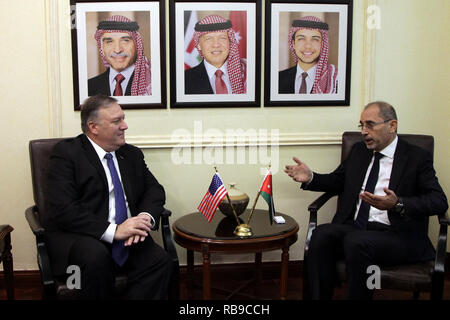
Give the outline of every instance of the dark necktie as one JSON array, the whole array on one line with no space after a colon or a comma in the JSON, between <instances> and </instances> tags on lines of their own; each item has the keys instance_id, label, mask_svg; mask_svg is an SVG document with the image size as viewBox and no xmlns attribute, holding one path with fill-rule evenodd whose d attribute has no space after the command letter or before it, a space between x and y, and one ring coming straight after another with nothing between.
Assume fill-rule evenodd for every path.
<instances>
[{"instance_id":1,"label":"dark necktie","mask_svg":"<svg viewBox=\"0 0 450 320\"><path fill-rule=\"evenodd\" d=\"M378 179L380 166L379 162L383 155L378 152L374 152L374 161L366 184L365 191L372 193L374 193L375 187ZM370 206L366 201L362 201L359 209L358 214L355 220L355 224L358 228L362 229L366 229L368 221L369 215Z\"/></svg>"},{"instance_id":2,"label":"dark necktie","mask_svg":"<svg viewBox=\"0 0 450 320\"><path fill-rule=\"evenodd\" d=\"M301 85L299 91L300 94L305 94L307 93L307 89L306 78L308 75L308 73L306 72L304 72L300 75L302 75L302 80Z\"/></svg>"},{"instance_id":3,"label":"dark necktie","mask_svg":"<svg viewBox=\"0 0 450 320\"><path fill-rule=\"evenodd\" d=\"M117 172L114 163L112 155L108 153L104 156L107 160L107 164L110 171L113 184L114 188L115 208L115 221L118 226L127 219L127 211L123 189ZM122 240L118 241L114 240L112 248L112 255L115 262L120 266L124 264L128 257L128 248L124 246L124 241Z\"/></svg>"},{"instance_id":4,"label":"dark necktie","mask_svg":"<svg viewBox=\"0 0 450 320\"><path fill-rule=\"evenodd\" d=\"M216 94L228 94L228 91L225 83L223 79L222 78L223 72L220 70L216 70L215 75L216 75L215 84L216 90Z\"/></svg>"},{"instance_id":5,"label":"dark necktie","mask_svg":"<svg viewBox=\"0 0 450 320\"><path fill-rule=\"evenodd\" d=\"M114 91L113 95L116 96L122 96L123 94L122 88L121 85L122 82L125 78L121 73L117 74L115 78L116 82L115 90Z\"/></svg>"}]
</instances>

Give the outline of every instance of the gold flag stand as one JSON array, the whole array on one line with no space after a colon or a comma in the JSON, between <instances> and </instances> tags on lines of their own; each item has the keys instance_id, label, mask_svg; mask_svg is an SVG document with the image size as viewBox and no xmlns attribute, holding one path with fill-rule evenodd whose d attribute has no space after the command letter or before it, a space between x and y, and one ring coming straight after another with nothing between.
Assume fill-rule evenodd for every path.
<instances>
[{"instance_id":1,"label":"gold flag stand","mask_svg":"<svg viewBox=\"0 0 450 320\"><path fill-rule=\"evenodd\" d=\"M250 226L247 224L241 224L239 220L238 216L233 205L227 191L227 193L226 196L231 207L234 215L236 219L237 225L237 226L234 231L234 234L240 237L248 237L252 235L252 232ZM216 172L217 174L218 172L217 167L214 167Z\"/></svg>"},{"instance_id":2,"label":"gold flag stand","mask_svg":"<svg viewBox=\"0 0 450 320\"><path fill-rule=\"evenodd\" d=\"M254 202L250 213L246 223L241 224L239 220L233 205L232 206L231 200L228 194L226 195L229 203L231 207L237 222L237 226L234 231L234 234L240 237L249 237L253 235L252 228L251 230L250 224L249 224L255 209L257 201L258 201L260 194L260 190L258 190L258 192ZM268 170L270 171L271 166L270 162L269 165ZM218 173L216 166L215 168L216 172Z\"/></svg>"}]
</instances>

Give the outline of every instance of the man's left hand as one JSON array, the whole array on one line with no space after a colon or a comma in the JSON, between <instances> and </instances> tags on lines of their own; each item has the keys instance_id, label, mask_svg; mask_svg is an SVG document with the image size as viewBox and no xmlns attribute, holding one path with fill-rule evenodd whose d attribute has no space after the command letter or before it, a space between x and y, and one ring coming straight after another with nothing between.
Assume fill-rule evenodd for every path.
<instances>
[{"instance_id":1,"label":"man's left hand","mask_svg":"<svg viewBox=\"0 0 450 320\"><path fill-rule=\"evenodd\" d=\"M135 236L131 236L126 240L124 242L124 246L130 246L134 244L136 244L141 241L144 241L146 237L145 236L133 235ZM149 214L145 213L140 213L139 216L143 217L145 221L147 221L152 227L152 221Z\"/></svg>"},{"instance_id":2,"label":"man's left hand","mask_svg":"<svg viewBox=\"0 0 450 320\"><path fill-rule=\"evenodd\" d=\"M140 241L144 241L146 237L137 235L129 237L124 243L124 246L130 246L139 242Z\"/></svg>"},{"instance_id":3,"label":"man's left hand","mask_svg":"<svg viewBox=\"0 0 450 320\"><path fill-rule=\"evenodd\" d=\"M360 198L364 201L368 203L370 205L380 210L387 210L391 209L397 204L398 200L398 198L395 193L391 190L387 188L384 188L385 196L379 196L365 191L360 194Z\"/></svg>"}]
</instances>

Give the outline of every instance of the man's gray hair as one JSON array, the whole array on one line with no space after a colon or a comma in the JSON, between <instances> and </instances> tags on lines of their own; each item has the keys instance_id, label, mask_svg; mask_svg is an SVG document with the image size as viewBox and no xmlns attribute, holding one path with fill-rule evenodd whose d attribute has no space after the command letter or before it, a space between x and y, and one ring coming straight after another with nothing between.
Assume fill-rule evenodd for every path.
<instances>
[{"instance_id":1,"label":"man's gray hair","mask_svg":"<svg viewBox=\"0 0 450 320\"><path fill-rule=\"evenodd\" d=\"M397 120L397 117L396 112L393 106L386 102L382 101L377 101L369 103L365 106L364 110L365 110L373 105L377 105L379 108L379 113L380 117L384 120Z\"/></svg>"},{"instance_id":2,"label":"man's gray hair","mask_svg":"<svg viewBox=\"0 0 450 320\"><path fill-rule=\"evenodd\" d=\"M85 100L83 104L80 107L81 111L80 115L81 121L81 128L84 134L89 133L89 128L88 126L89 122L97 119L98 115L98 110L101 108L107 108L113 104L118 102L118 100L112 97L100 94L92 96Z\"/></svg>"}]
</instances>

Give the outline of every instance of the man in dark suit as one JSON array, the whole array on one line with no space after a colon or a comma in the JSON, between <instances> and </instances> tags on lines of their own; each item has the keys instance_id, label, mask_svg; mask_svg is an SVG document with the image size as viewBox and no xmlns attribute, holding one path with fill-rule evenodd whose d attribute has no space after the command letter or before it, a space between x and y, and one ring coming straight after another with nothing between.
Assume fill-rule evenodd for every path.
<instances>
[{"instance_id":1,"label":"man in dark suit","mask_svg":"<svg viewBox=\"0 0 450 320\"><path fill-rule=\"evenodd\" d=\"M299 159L293 158L297 164L286 166L285 172L297 182L302 182L302 189L314 191L331 191L341 194L342 200L331 224L321 224L313 231L306 261L310 294L313 299L331 299L336 279L335 270L336 260L344 258L346 264L348 285L347 299L371 299L373 292L366 285L368 276L367 269L370 265L393 265L431 260L434 255L434 249L428 237L428 219L430 215L444 213L448 207L447 199L436 177L432 161L432 155L420 148L409 144L397 137L397 118L394 108L385 102L375 102L367 105L361 114L360 123L363 141L354 145L348 157L336 170L329 174L314 173Z\"/></svg>"},{"instance_id":2,"label":"man in dark suit","mask_svg":"<svg viewBox=\"0 0 450 320\"><path fill-rule=\"evenodd\" d=\"M165 191L148 169L140 149L125 143L125 131L128 127L124 120L125 115L116 99L101 94L88 98L81 107L81 125L83 133L75 138L64 140L57 144L51 154L48 171L48 206L49 214L44 224L48 231L46 241L48 245L53 271L56 275L64 275L69 264L77 266L81 269L81 295L86 298L110 298L113 292L114 280L116 272L127 273L129 286L127 297L133 299L160 299L165 297L172 271L172 263L168 254L153 241L149 231L157 229L165 200Z\"/></svg>"}]
</instances>

